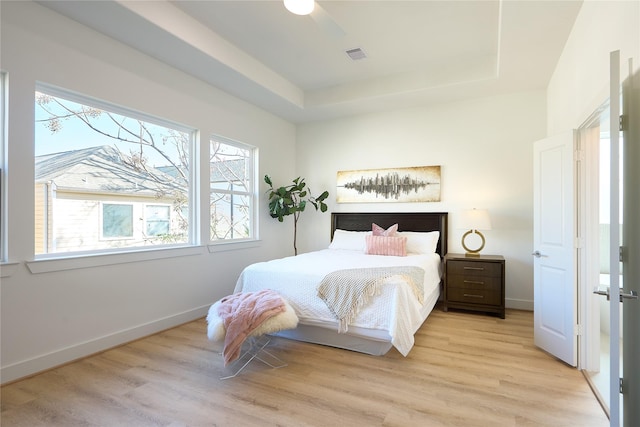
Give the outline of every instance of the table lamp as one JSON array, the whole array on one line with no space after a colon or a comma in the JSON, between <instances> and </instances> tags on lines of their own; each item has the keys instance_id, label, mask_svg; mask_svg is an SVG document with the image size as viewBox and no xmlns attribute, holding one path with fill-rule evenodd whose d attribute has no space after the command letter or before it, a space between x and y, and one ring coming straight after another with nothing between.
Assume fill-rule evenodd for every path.
<instances>
[{"instance_id":1,"label":"table lamp","mask_svg":"<svg viewBox=\"0 0 640 427\"><path fill-rule=\"evenodd\" d=\"M477 230L491 230L491 221L487 210L474 208L462 212L460 228L467 229L469 230L462 236L462 245L466 252L464 256L471 257L476 257L480 256L480 251L485 247L485 237ZM471 249L466 245L465 240L470 234L475 234L479 236L481 240L481 243L479 247L475 249Z\"/></svg>"}]
</instances>

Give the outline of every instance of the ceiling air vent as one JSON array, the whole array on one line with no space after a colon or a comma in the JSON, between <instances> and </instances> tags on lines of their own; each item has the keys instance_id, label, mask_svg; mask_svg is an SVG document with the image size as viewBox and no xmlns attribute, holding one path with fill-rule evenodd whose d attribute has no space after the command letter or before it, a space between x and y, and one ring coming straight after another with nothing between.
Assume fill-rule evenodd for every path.
<instances>
[{"instance_id":1,"label":"ceiling air vent","mask_svg":"<svg viewBox=\"0 0 640 427\"><path fill-rule=\"evenodd\" d=\"M353 60L359 60L364 59L367 57L364 51L360 48L356 48L352 49L346 50L346 54Z\"/></svg>"}]
</instances>

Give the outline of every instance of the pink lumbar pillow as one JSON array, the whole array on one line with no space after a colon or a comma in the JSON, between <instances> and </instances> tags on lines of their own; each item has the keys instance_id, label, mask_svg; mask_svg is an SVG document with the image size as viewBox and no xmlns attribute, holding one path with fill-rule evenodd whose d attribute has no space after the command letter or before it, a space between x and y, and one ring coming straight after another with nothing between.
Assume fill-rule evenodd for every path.
<instances>
[{"instance_id":1,"label":"pink lumbar pillow","mask_svg":"<svg viewBox=\"0 0 640 427\"><path fill-rule=\"evenodd\" d=\"M386 236L391 237L396 235L398 229L398 225L397 223L391 226L387 229L386 230L382 227L378 226L377 224L373 223L372 226L372 235L375 236Z\"/></svg>"},{"instance_id":2,"label":"pink lumbar pillow","mask_svg":"<svg viewBox=\"0 0 640 427\"><path fill-rule=\"evenodd\" d=\"M406 256L406 246L407 238L403 236L389 237L391 236L380 236L368 235L366 238L366 254L376 255L397 256Z\"/></svg>"}]
</instances>

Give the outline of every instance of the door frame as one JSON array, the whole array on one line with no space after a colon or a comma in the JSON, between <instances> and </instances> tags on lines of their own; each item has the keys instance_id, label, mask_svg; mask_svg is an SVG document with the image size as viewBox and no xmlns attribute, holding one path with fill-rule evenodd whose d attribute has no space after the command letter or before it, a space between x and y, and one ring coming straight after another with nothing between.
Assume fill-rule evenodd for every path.
<instances>
[{"instance_id":1,"label":"door frame","mask_svg":"<svg viewBox=\"0 0 640 427\"><path fill-rule=\"evenodd\" d=\"M578 370L597 371L600 366L600 309L598 296L593 294L593 290L599 286L599 276L600 252L586 249L600 246L599 225L599 183L600 138L603 114L607 111L609 104L607 99L578 129L578 142L582 160L577 171L577 179L579 183L577 187L577 233L580 244L580 249L577 256L578 270L578 321L580 332L578 338Z\"/></svg>"}]
</instances>

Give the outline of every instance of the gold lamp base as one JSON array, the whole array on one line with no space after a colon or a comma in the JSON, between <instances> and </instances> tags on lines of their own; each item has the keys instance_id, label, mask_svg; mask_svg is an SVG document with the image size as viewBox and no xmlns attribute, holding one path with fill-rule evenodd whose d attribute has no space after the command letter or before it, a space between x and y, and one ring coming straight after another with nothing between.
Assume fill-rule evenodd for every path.
<instances>
[{"instance_id":1,"label":"gold lamp base","mask_svg":"<svg viewBox=\"0 0 640 427\"><path fill-rule=\"evenodd\" d=\"M480 251L484 248L485 244L485 239L483 235L479 231L475 230L468 230L462 237L462 245L466 252L465 255L467 257L480 257ZM476 249L472 249L468 247L465 243L466 237L471 234L477 234L481 239L481 245Z\"/></svg>"}]
</instances>

